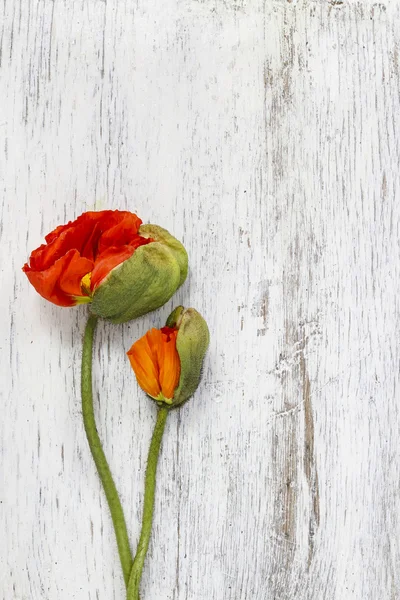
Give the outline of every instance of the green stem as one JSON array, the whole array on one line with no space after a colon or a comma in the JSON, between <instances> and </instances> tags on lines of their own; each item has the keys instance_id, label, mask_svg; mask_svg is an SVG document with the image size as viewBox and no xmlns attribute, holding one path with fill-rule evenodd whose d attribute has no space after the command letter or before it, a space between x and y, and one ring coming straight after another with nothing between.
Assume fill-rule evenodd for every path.
<instances>
[{"instance_id":1,"label":"green stem","mask_svg":"<svg viewBox=\"0 0 400 600\"><path fill-rule=\"evenodd\" d=\"M156 473L160 447L167 416L169 412L167 408L163 407L158 410L157 419L152 438L149 451L145 479L145 488L142 523L142 528L136 555L133 564L127 590L127 600L139 600L139 590L145 558L147 552L151 534L156 484Z\"/></svg>"},{"instance_id":2,"label":"green stem","mask_svg":"<svg viewBox=\"0 0 400 600\"><path fill-rule=\"evenodd\" d=\"M84 335L82 358L81 385L83 421L89 446L106 496L114 527L125 583L127 587L132 566L132 558L123 511L113 478L103 450L96 426L94 414L92 386L92 359L93 337L97 322L97 317L89 316Z\"/></svg>"}]
</instances>

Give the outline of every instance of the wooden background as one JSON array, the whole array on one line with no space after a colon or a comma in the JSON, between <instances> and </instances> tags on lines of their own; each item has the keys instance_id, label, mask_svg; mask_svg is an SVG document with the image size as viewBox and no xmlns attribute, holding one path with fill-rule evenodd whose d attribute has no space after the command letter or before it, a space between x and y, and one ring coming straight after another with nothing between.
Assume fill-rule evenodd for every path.
<instances>
[{"instance_id":1,"label":"wooden background","mask_svg":"<svg viewBox=\"0 0 400 600\"><path fill-rule=\"evenodd\" d=\"M191 276L169 304L146 318L117 327L102 322L95 338L96 418L126 511L132 541L138 537L145 461L156 408L139 389L124 353L150 326L159 326L178 302L201 310L209 323L212 339L201 386L193 400L169 418L160 462L154 532L142 584L142 600L396 600L400 598L399 300L400 156L400 2L342 0L2 0L0 8L1 329L0 510L0 597L4 600L124 600L123 584L108 512L82 429L79 394L80 356L86 309L60 309L39 298L20 270L29 254L50 230L89 209L128 209L167 228L186 244L190 257Z\"/></svg>"}]
</instances>

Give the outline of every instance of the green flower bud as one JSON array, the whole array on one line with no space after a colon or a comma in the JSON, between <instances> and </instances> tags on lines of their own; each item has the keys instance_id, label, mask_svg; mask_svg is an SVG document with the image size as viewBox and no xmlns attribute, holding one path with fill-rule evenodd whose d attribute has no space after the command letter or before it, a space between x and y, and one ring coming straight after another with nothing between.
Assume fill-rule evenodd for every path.
<instances>
[{"instance_id":1,"label":"green flower bud","mask_svg":"<svg viewBox=\"0 0 400 600\"><path fill-rule=\"evenodd\" d=\"M134 343L127 354L137 378L139 384L146 393L161 405L166 405L172 408L180 405L191 397L197 388L200 380L203 362L209 343L209 331L206 323L202 316L193 308L185 309L180 305L171 314L167 320L166 326L160 329L152 329Z\"/></svg>"},{"instance_id":2,"label":"green flower bud","mask_svg":"<svg viewBox=\"0 0 400 600\"><path fill-rule=\"evenodd\" d=\"M186 251L182 244L164 229L155 225L142 225L139 230L141 238L149 238L153 241L136 249L132 256L113 269L109 274L94 291L90 308L93 314L109 320L114 323L122 323L138 317L161 306L170 299L177 289L186 279L188 267L188 259Z\"/></svg>"}]
</instances>

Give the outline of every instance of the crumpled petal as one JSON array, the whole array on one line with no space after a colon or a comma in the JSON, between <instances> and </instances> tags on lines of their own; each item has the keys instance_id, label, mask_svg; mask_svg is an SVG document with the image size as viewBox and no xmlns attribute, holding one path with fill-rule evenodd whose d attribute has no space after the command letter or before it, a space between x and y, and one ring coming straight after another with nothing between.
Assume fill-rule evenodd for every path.
<instances>
[{"instance_id":1,"label":"crumpled petal","mask_svg":"<svg viewBox=\"0 0 400 600\"><path fill-rule=\"evenodd\" d=\"M153 241L137 235L142 219L127 211L108 211L88 211L69 223L57 227L45 237L46 242L31 253L30 259L23 269L35 289L45 298L61 306L72 306L77 304L77 297L88 296L81 288L81 278L93 271L91 281L92 291L107 276L110 271L132 255L136 248Z\"/></svg>"},{"instance_id":2,"label":"crumpled petal","mask_svg":"<svg viewBox=\"0 0 400 600\"><path fill-rule=\"evenodd\" d=\"M23 269L32 285L41 296L59 306L73 306L78 303L78 297L83 295L81 288L81 281L84 276L93 269L93 262L80 256L78 250L70 250L63 256L55 261L53 265L42 271L35 271L27 264L24 265Z\"/></svg>"}]
</instances>

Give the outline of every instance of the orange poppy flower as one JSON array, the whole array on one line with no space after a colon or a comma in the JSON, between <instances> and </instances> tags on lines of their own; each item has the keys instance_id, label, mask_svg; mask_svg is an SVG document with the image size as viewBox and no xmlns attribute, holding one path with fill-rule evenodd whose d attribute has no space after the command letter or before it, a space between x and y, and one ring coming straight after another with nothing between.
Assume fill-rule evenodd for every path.
<instances>
[{"instance_id":1,"label":"orange poppy flower","mask_svg":"<svg viewBox=\"0 0 400 600\"><path fill-rule=\"evenodd\" d=\"M178 328L164 327L161 329L151 329L141 338L135 342L127 353L132 367L134 371L139 385L147 394L156 400L162 401L171 404L174 394L179 382L181 369L180 360L176 347L176 340L178 332Z\"/></svg>"}]
</instances>

